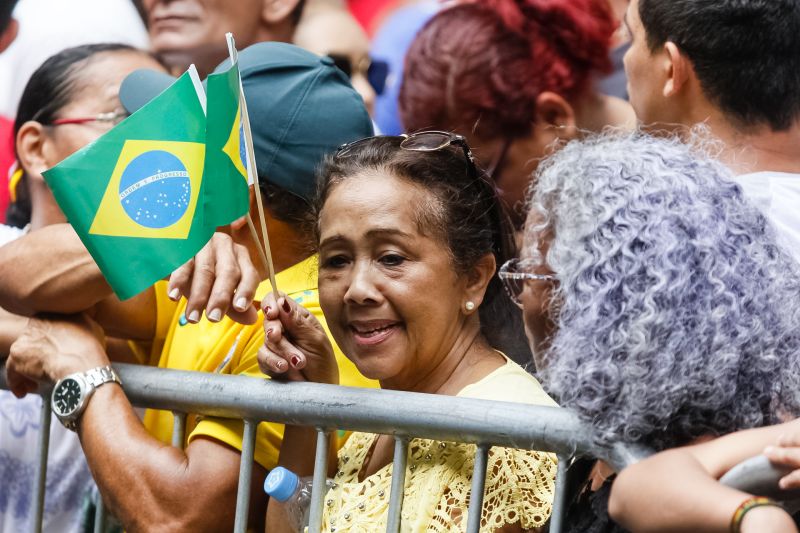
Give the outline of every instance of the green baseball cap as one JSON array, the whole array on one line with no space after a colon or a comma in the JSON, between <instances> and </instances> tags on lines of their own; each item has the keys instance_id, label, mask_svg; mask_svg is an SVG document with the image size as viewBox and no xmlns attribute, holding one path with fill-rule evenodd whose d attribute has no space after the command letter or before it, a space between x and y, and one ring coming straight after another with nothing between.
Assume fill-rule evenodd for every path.
<instances>
[{"instance_id":1,"label":"green baseball cap","mask_svg":"<svg viewBox=\"0 0 800 533\"><path fill-rule=\"evenodd\" d=\"M352 87L347 76L336 67L330 58L318 56L294 45L275 42L266 42L253 45L239 52L238 59L248 110L258 173L263 187L265 181L277 185L303 198L310 199L316 190L316 169L326 155L334 152L343 144L373 135L373 127L362 98ZM136 71L125 79L120 89L120 99L127 110L133 112L164 90L175 79L153 71ZM216 68L215 72L223 71L231 65L227 59Z\"/></svg>"}]
</instances>

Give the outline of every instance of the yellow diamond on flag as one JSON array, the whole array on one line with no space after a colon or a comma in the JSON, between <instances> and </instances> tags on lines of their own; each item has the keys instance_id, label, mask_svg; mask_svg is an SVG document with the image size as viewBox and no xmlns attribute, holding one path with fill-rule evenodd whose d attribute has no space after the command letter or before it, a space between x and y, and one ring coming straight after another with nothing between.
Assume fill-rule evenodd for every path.
<instances>
[{"instance_id":1,"label":"yellow diamond on flag","mask_svg":"<svg viewBox=\"0 0 800 533\"><path fill-rule=\"evenodd\" d=\"M126 140L89 231L90 234L120 237L186 239L191 229L202 182L205 146L201 143L191 142Z\"/></svg>"},{"instance_id":2,"label":"yellow diamond on flag","mask_svg":"<svg viewBox=\"0 0 800 533\"><path fill-rule=\"evenodd\" d=\"M228 139L222 150L231 160L233 164L242 177L247 181L247 165L246 148L244 140L244 135L242 127L241 114L241 106L239 105L237 109L230 134Z\"/></svg>"}]
</instances>

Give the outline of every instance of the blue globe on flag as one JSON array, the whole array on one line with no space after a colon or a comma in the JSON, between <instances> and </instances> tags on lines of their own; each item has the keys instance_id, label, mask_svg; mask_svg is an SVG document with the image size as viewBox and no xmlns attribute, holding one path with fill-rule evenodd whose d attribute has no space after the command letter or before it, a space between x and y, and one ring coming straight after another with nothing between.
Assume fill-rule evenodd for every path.
<instances>
[{"instance_id":1,"label":"blue globe on flag","mask_svg":"<svg viewBox=\"0 0 800 533\"><path fill-rule=\"evenodd\" d=\"M126 214L135 222L145 227L159 229L168 227L177 222L187 211L191 196L191 183L188 171L181 161L174 155L162 150L152 150L135 157L124 170L121 176L119 188L119 200Z\"/></svg>"}]
</instances>

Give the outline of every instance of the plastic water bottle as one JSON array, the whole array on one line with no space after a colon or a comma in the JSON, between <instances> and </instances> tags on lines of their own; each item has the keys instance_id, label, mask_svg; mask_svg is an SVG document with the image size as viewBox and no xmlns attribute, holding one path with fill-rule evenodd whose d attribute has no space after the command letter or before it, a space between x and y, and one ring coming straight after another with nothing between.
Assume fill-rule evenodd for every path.
<instances>
[{"instance_id":1,"label":"plastic water bottle","mask_svg":"<svg viewBox=\"0 0 800 533\"><path fill-rule=\"evenodd\" d=\"M282 467L275 467L268 475L264 483L264 491L273 499L283 504L290 527L295 531L303 532L308 525L310 509L313 477L298 477L294 472ZM327 480L326 484L328 489L332 488L333 480Z\"/></svg>"}]
</instances>

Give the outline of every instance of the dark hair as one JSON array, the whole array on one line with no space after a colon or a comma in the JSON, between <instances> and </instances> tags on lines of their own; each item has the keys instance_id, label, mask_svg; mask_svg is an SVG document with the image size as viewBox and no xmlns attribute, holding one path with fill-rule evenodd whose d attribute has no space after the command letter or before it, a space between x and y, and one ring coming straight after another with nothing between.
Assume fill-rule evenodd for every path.
<instances>
[{"instance_id":1,"label":"dark hair","mask_svg":"<svg viewBox=\"0 0 800 533\"><path fill-rule=\"evenodd\" d=\"M259 176L259 185L265 204L275 218L304 230L309 226L309 221L313 219L314 210L311 202L284 188L271 182L264 176Z\"/></svg>"},{"instance_id":2,"label":"dark hair","mask_svg":"<svg viewBox=\"0 0 800 533\"><path fill-rule=\"evenodd\" d=\"M580 96L590 85L593 75L610 71L609 51L615 24L605 0L474 0L440 11L420 30L407 53L399 104L403 124L409 132L429 128L446 129L479 127L479 134L489 137L515 138L529 135L535 115L535 101L543 91L552 91L571 101Z\"/></svg>"},{"instance_id":3,"label":"dark hair","mask_svg":"<svg viewBox=\"0 0 800 533\"><path fill-rule=\"evenodd\" d=\"M707 97L731 118L744 127L768 124L773 131L787 131L800 117L800 2L796 0L708 0L701 2L694 0L640 0L639 11L650 49L655 50L668 41L675 43L690 59L703 90Z\"/></svg>"},{"instance_id":4,"label":"dark hair","mask_svg":"<svg viewBox=\"0 0 800 533\"><path fill-rule=\"evenodd\" d=\"M315 203L315 242L319 242L319 215L332 190L346 179L365 172L379 172L405 179L430 191L436 199L418 206L417 219L424 231L432 231L446 243L455 270L460 274L468 273L486 253L494 254L498 268L517 253L513 237L513 228L493 185L482 175L472 173L461 148L453 146L436 151L422 152L402 149L400 145L405 137L377 136L352 147L346 157L328 156L322 166ZM506 294L496 273L489 283L483 303L479 309L482 332L492 346L502 350L511 345L517 348L514 337L522 331L520 314ZM516 359L521 359L520 354L508 353ZM524 357L529 361L529 350Z\"/></svg>"},{"instance_id":5,"label":"dark hair","mask_svg":"<svg viewBox=\"0 0 800 533\"><path fill-rule=\"evenodd\" d=\"M12 19L12 13L16 4L17 4L17 0L0 0L0 33L4 32L8 27Z\"/></svg>"},{"instance_id":6,"label":"dark hair","mask_svg":"<svg viewBox=\"0 0 800 533\"><path fill-rule=\"evenodd\" d=\"M66 49L48 58L31 76L22 94L14 123L14 137L26 122L34 120L46 125L56 118L58 113L70 102L80 88L81 72L91 58L100 53L126 51L146 53L128 45L115 43L103 43L78 46ZM23 175L22 181L17 185L15 202L9 205L6 215L7 223L14 226L23 227L31 221L31 201L27 185L27 178Z\"/></svg>"}]
</instances>

